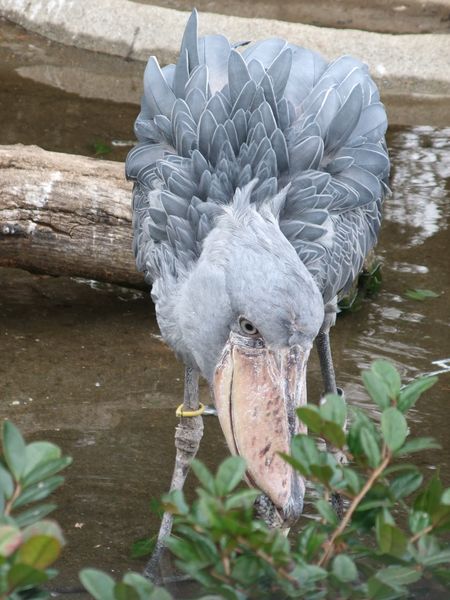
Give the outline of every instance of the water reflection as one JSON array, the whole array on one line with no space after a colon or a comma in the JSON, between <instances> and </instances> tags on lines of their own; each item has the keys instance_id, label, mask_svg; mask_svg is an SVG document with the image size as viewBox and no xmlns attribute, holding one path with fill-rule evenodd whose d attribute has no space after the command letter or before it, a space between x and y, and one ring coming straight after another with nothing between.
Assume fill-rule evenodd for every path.
<instances>
[{"instance_id":1,"label":"water reflection","mask_svg":"<svg viewBox=\"0 0 450 600\"><path fill-rule=\"evenodd\" d=\"M392 150L395 154L395 161L393 167L391 184L394 191L392 198L386 203L385 218L399 224L404 228L413 227L415 231L409 238L409 245L417 245L447 226L446 206L448 202L448 182L450 174L450 166L448 162L450 128L438 130L423 126L400 132L392 139Z\"/></svg>"}]
</instances>

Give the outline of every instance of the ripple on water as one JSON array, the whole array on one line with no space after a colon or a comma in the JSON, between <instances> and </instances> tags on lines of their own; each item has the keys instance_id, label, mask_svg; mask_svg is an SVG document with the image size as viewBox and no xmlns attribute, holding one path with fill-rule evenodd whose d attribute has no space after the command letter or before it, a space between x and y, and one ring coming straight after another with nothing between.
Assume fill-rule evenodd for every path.
<instances>
[{"instance_id":1,"label":"ripple on water","mask_svg":"<svg viewBox=\"0 0 450 600\"><path fill-rule=\"evenodd\" d=\"M399 132L390 138L390 151L394 159L391 179L392 197L385 203L384 218L405 227L413 228L415 232L410 235L409 245L418 245L447 225L448 210L448 179L450 172L449 156L450 138L450 128L436 129L429 127L417 127Z\"/></svg>"}]
</instances>

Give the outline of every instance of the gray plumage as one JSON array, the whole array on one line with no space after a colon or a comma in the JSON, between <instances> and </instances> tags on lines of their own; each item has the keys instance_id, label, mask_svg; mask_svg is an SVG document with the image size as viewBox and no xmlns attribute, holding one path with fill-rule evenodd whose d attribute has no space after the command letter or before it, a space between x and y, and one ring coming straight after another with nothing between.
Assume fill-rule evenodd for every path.
<instances>
[{"instance_id":1,"label":"gray plumage","mask_svg":"<svg viewBox=\"0 0 450 600\"><path fill-rule=\"evenodd\" d=\"M185 335L179 336L181 303L186 311L190 303L183 298L182 283L192 276L204 254L205 240L209 240L210 255L220 262L211 240L232 227L223 223L227 219L240 220L255 229L240 246L267 253L265 265L255 276L272 278L274 288L280 288L279 277L270 268L283 272L283 277L305 277L305 266L327 304L350 285L363 266L364 258L375 243L380 224L380 208L387 189L389 162L384 137L388 121L377 90L363 62L346 55L329 64L318 54L278 39L268 39L237 50L221 35L197 37L197 15L194 10L187 24L177 64L160 69L155 57L150 58L144 76L144 95L135 127L138 144L127 156L126 176L133 180L134 246L138 269L144 271L149 282L153 282L153 292L163 336L185 360L203 369ZM223 235L219 244L221 260L230 262L237 233ZM233 317L231 307L221 307L229 316L218 326L220 339L225 341ZM294 258L273 231L277 225L301 261L294 265ZM244 257L233 264L235 280L240 278L239 269L252 269L251 260ZM214 295L215 306L208 307L214 315L225 300ZM211 267L210 291L216 285ZM263 289L256 301L262 306L264 293ZM227 281L227 290L239 283ZM269 259L270 252L284 255Z\"/></svg>"}]
</instances>

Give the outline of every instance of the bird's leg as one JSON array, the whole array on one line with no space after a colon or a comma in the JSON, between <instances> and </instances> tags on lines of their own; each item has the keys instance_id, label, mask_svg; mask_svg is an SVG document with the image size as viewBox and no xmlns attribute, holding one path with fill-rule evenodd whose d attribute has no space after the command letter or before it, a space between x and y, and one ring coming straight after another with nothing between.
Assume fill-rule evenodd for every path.
<instances>
[{"instance_id":1,"label":"bird's leg","mask_svg":"<svg viewBox=\"0 0 450 600\"><path fill-rule=\"evenodd\" d=\"M337 390L334 367L333 365L329 334L329 329L325 331L321 330L316 339L316 344L319 356L322 378L324 385L324 394L332 393L336 394Z\"/></svg>"},{"instance_id":2,"label":"bird's leg","mask_svg":"<svg viewBox=\"0 0 450 600\"><path fill-rule=\"evenodd\" d=\"M188 473L190 464L198 450L203 433L203 420L201 416L182 416L175 432L176 460L170 487L170 491L182 489ZM160 573L160 562L165 545L165 540L171 533L173 517L171 513L165 511L162 521L153 553L144 570L144 575L153 581L162 580ZM199 407L199 391L198 386L199 376L198 371L186 366L185 373L185 379L183 411L196 411Z\"/></svg>"},{"instance_id":3,"label":"bird's leg","mask_svg":"<svg viewBox=\"0 0 450 600\"><path fill-rule=\"evenodd\" d=\"M316 340L316 345L319 357L322 377L324 385L324 394L331 393L337 393L337 389L329 336L331 327L334 326L336 320L337 304L336 300L335 300L325 305L325 314L323 323Z\"/></svg>"},{"instance_id":4,"label":"bird's leg","mask_svg":"<svg viewBox=\"0 0 450 600\"><path fill-rule=\"evenodd\" d=\"M336 383L335 374L332 358L330 342L330 329L335 321L335 307L334 310L325 313L325 317L323 325L316 339L316 345L318 352L320 363L322 377L324 385L324 396L329 393L338 394L344 397L343 391L337 387ZM332 506L338 516L342 519L343 513L343 499L339 493L333 492L331 500ZM341 452L332 449L327 442L327 451L332 451L339 463L345 462L345 458Z\"/></svg>"}]
</instances>

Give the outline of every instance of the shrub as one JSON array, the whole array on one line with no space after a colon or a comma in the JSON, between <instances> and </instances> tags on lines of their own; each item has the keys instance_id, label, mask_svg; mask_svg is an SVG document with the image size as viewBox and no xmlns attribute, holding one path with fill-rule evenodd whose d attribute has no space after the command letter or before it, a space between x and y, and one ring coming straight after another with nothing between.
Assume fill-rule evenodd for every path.
<instances>
[{"instance_id":1,"label":"shrub","mask_svg":"<svg viewBox=\"0 0 450 600\"><path fill-rule=\"evenodd\" d=\"M61 529L57 523L45 517L57 507L53 504L41 502L63 483L64 479L59 473L71 463L71 458L62 456L60 448L48 442L34 442L26 444L20 432L11 422L5 421L3 425L2 444L3 453L0 464L0 599L32 598L36 600L50 597L46 592L35 589L56 575L56 571L49 568L59 556L65 543Z\"/></svg>"},{"instance_id":2,"label":"shrub","mask_svg":"<svg viewBox=\"0 0 450 600\"><path fill-rule=\"evenodd\" d=\"M199 462L194 462L193 469L201 484L193 505L188 506L181 492L173 492L165 498L166 509L176 514L174 534L168 541L169 548L178 559L177 566L196 580L208 591L227 599L260 598L327 598L389 600L408 597L408 588L422 578L433 576L445 586L450 582L450 545L438 539L439 534L450 530L450 489L444 489L437 474L423 487L423 478L417 467L404 461L405 457L422 450L439 447L431 438L410 438L405 416L422 394L435 383L436 378L422 378L402 387L399 374L389 362L379 360L363 376L363 381L372 401L382 411L379 424L360 409L351 409L349 429L345 430L347 408L341 396L329 395L322 406L307 405L298 410L299 418L309 427L309 434L298 434L293 441L290 455L283 457L315 487L314 519L304 520L302 530L290 541L278 530L272 530L253 517L252 507L257 491L236 489L245 471L243 459L236 457L226 459L214 476ZM338 492L348 505L341 521L330 506L330 499ZM322 439L335 451L324 451ZM347 459L342 463L336 457L337 451Z\"/></svg>"},{"instance_id":3,"label":"shrub","mask_svg":"<svg viewBox=\"0 0 450 600\"><path fill-rule=\"evenodd\" d=\"M422 394L435 383L436 377L422 378L402 387L398 371L387 361L377 361L363 375L363 381L371 399L381 412L380 422L374 422L365 411L354 408L350 410L350 426L346 431L347 407L340 396L328 395L322 406L306 405L298 410L299 417L308 427L310 433L297 435L293 441L290 455L283 457L314 486L313 518L303 518L301 530L289 538L254 518L253 503L260 492L239 487L245 472L245 462L239 457L226 458L214 476L200 461L194 461L192 467L200 483L195 501L189 506L180 490L164 496L164 508L175 515L174 533L167 542L180 569L199 583L204 591L225 599L278 598L394 600L409 597L409 588L424 578L433 578L447 589L450 583L450 547L442 534L450 530L450 488L445 489L436 474L425 485L418 468L404 460L410 454L439 446L430 438L410 438L406 415ZM64 481L58 473L70 463L70 458L62 456L58 447L47 442L25 443L19 431L8 421L3 424L3 456L0 461L0 600L43 599L50 596L38 588L57 572L49 568L60 554L65 541L58 525L45 518L56 506L41 502ZM135 573L127 573L118 584L109 575L93 569L84 569L79 576L83 584L96 600L171 600L171 594ZM337 494L345 499L346 508L341 521L330 506L330 499ZM324 440L332 451L324 450ZM338 454L346 459L342 462L337 459Z\"/></svg>"}]
</instances>

